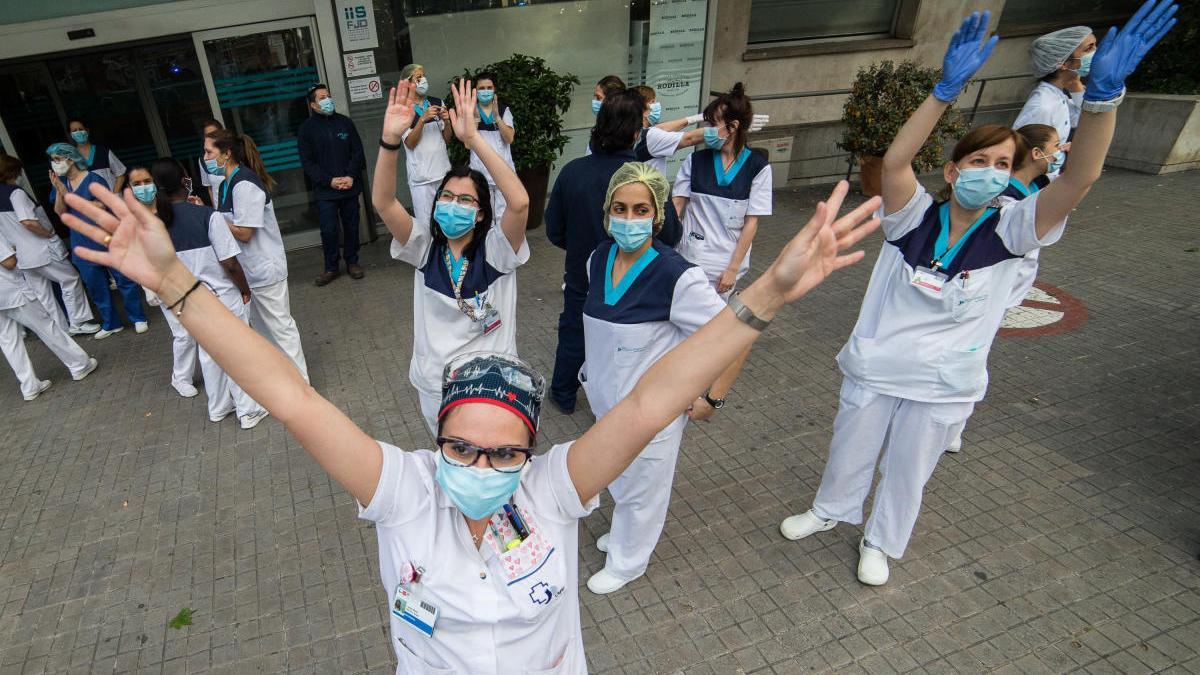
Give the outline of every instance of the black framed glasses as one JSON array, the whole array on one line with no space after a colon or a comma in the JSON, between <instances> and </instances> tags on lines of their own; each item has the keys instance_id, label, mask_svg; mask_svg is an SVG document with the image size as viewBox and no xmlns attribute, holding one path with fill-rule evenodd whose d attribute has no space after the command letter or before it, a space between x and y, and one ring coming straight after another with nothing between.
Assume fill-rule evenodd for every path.
<instances>
[{"instance_id":1,"label":"black framed glasses","mask_svg":"<svg viewBox=\"0 0 1200 675\"><path fill-rule=\"evenodd\" d=\"M456 202L462 206L471 207L478 207L479 201L475 196L468 194L457 194L447 190L442 190L438 195L437 200L443 202Z\"/></svg>"},{"instance_id":2,"label":"black framed glasses","mask_svg":"<svg viewBox=\"0 0 1200 675\"><path fill-rule=\"evenodd\" d=\"M464 467L473 465L481 453L487 456L489 465L493 470L504 473L515 473L520 471L534 453L532 448L516 446L504 446L493 448L480 447L464 440L450 437L438 437L437 442L445 459L452 465Z\"/></svg>"}]
</instances>

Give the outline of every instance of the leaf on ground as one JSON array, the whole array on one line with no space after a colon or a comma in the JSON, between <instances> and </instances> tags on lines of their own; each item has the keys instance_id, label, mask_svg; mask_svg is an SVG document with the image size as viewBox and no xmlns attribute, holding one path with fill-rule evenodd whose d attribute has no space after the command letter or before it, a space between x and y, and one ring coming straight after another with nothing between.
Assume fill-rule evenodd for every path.
<instances>
[{"instance_id":1,"label":"leaf on ground","mask_svg":"<svg viewBox=\"0 0 1200 675\"><path fill-rule=\"evenodd\" d=\"M178 630L186 626L192 625L192 617L193 609L185 607L173 618L169 621L169 627Z\"/></svg>"}]
</instances>

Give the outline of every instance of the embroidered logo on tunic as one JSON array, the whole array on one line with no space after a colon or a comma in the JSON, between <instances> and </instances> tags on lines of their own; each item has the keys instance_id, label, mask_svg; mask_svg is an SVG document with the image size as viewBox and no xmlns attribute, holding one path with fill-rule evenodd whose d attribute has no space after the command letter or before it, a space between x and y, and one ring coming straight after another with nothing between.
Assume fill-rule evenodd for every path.
<instances>
[{"instance_id":1,"label":"embroidered logo on tunic","mask_svg":"<svg viewBox=\"0 0 1200 675\"><path fill-rule=\"evenodd\" d=\"M544 582L539 582L531 587L529 594L530 599L534 604L543 605L549 604L555 597L561 593L562 589L549 585Z\"/></svg>"}]
</instances>

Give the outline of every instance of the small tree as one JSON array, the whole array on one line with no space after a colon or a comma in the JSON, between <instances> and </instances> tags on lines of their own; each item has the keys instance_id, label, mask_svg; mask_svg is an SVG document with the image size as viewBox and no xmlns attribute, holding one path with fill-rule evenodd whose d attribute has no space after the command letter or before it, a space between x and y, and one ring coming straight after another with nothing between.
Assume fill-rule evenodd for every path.
<instances>
[{"instance_id":1,"label":"small tree","mask_svg":"<svg viewBox=\"0 0 1200 675\"><path fill-rule=\"evenodd\" d=\"M889 59L867 67L860 68L844 107L842 120L845 126L842 139L838 144L840 148L860 156L882 157L903 124L929 94L940 77L940 70L933 68L924 68L911 61L903 61L897 64ZM929 171L943 166L945 139L962 137L967 129L959 112L951 107L946 110L934 130L917 155L913 164L916 171Z\"/></svg>"}]
</instances>

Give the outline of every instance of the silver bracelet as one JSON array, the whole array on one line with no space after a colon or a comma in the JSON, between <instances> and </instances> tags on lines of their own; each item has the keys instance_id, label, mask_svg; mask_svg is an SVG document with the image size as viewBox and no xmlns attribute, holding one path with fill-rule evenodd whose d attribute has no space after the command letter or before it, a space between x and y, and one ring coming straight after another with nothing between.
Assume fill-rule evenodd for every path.
<instances>
[{"instance_id":1,"label":"silver bracelet","mask_svg":"<svg viewBox=\"0 0 1200 675\"><path fill-rule=\"evenodd\" d=\"M741 300L737 293L733 293L728 300L728 305L738 319L753 329L761 332L767 328L771 320L765 320L759 317L747 306Z\"/></svg>"},{"instance_id":2,"label":"silver bracelet","mask_svg":"<svg viewBox=\"0 0 1200 675\"><path fill-rule=\"evenodd\" d=\"M1123 88L1121 92L1116 98L1106 101L1090 101L1085 99L1081 105L1081 110L1090 113L1104 113L1116 110L1125 98L1126 90Z\"/></svg>"}]
</instances>

